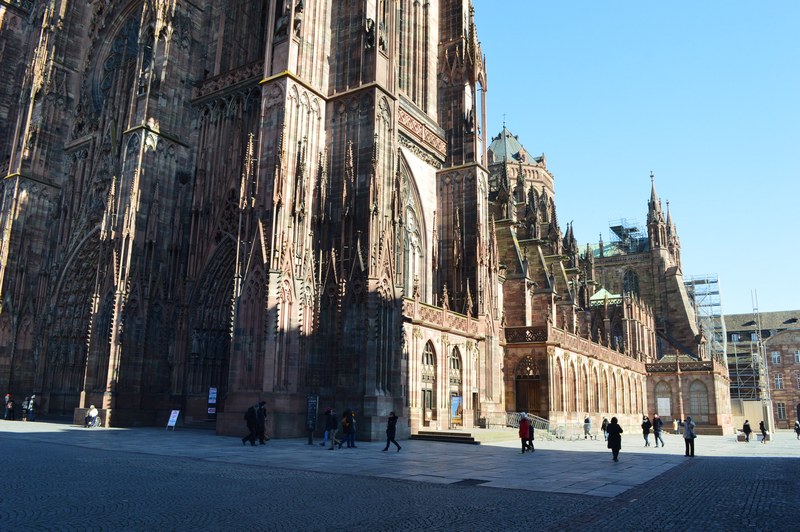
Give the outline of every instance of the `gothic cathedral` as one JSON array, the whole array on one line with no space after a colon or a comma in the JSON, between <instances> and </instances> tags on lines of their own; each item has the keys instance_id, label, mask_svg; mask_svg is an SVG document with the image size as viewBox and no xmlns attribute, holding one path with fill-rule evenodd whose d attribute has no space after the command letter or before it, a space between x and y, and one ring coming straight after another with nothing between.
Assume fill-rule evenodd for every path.
<instances>
[{"instance_id":1,"label":"gothic cathedral","mask_svg":"<svg viewBox=\"0 0 800 532\"><path fill-rule=\"evenodd\" d=\"M679 249L672 222L654 222L657 239L641 249L650 259L637 275L630 256L621 270L602 248L579 251L571 225L563 235L555 214L554 183L544 157L531 157L506 128L488 144L486 124L486 69L469 0L10 0L0 5L0 187L0 386L20 396L36 392L45 415L70 416L91 404L101 407L107 423L120 426L164 423L171 410L179 410L185 423L214 421L219 434L239 433L243 410L258 400L267 401L272 435L291 438L305 433L308 396L319 396L320 405L357 411L359 438L380 439L389 410L404 416L400 437L425 429L504 425L507 413L524 409L556 422L569 422L588 413L636 418L656 407L652 389L664 383L675 410L661 417L685 413L681 380L704 383L707 426L722 431L731 424L721 391L728 376L706 353L680 279ZM632 290L635 274L643 287Z\"/></svg>"}]
</instances>

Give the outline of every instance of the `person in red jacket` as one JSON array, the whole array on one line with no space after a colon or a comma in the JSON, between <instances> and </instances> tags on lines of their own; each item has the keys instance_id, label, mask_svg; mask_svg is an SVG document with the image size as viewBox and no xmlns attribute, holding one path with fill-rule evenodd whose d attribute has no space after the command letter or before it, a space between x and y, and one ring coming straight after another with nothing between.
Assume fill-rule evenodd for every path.
<instances>
[{"instance_id":1,"label":"person in red jacket","mask_svg":"<svg viewBox=\"0 0 800 532\"><path fill-rule=\"evenodd\" d=\"M519 426L519 436L521 440L521 444L522 448L521 453L524 454L527 448L527 443L529 438L530 426L530 421L526 413L522 412L520 417Z\"/></svg>"}]
</instances>

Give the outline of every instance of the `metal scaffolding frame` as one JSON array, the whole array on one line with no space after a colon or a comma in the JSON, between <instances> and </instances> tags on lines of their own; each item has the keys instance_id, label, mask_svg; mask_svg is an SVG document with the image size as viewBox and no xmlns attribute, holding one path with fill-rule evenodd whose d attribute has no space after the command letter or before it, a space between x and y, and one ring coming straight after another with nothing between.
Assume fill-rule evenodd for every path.
<instances>
[{"instance_id":1,"label":"metal scaffolding frame","mask_svg":"<svg viewBox=\"0 0 800 532\"><path fill-rule=\"evenodd\" d=\"M684 283L688 294L693 302L697 323L706 341L706 353L709 358L715 359L724 364L728 365L727 350L727 333L725 323L722 314L722 308L719 278L716 274L703 275L686 277Z\"/></svg>"}]
</instances>

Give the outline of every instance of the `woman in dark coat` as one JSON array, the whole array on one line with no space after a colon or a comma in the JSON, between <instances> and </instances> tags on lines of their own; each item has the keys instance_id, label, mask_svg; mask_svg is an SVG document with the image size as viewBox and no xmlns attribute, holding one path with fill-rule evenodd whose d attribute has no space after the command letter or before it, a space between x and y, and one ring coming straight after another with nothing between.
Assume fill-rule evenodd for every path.
<instances>
[{"instance_id":1,"label":"woman in dark coat","mask_svg":"<svg viewBox=\"0 0 800 532\"><path fill-rule=\"evenodd\" d=\"M616 417L612 417L611 422L607 425L608 439L607 447L612 450L613 459L616 463L618 460L618 455L621 448L621 435L624 431L620 426Z\"/></svg>"},{"instance_id":2,"label":"woman in dark coat","mask_svg":"<svg viewBox=\"0 0 800 532\"><path fill-rule=\"evenodd\" d=\"M397 452L401 451L401 446L397 443L395 439L396 433L396 426L398 418L393 410L389 415L387 423L387 430L386 428L387 440L386 445L383 451L387 451L391 442L397 447Z\"/></svg>"}]
</instances>

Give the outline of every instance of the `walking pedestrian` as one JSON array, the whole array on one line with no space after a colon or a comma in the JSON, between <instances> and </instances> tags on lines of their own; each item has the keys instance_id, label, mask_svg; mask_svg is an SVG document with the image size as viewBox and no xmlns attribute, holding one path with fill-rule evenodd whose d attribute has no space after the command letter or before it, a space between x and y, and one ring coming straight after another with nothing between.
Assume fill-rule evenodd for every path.
<instances>
[{"instance_id":1,"label":"walking pedestrian","mask_svg":"<svg viewBox=\"0 0 800 532\"><path fill-rule=\"evenodd\" d=\"M794 430L796 434L797 438L796 439L800 440L800 420L796 420L795 424L794 425Z\"/></svg>"},{"instance_id":2,"label":"walking pedestrian","mask_svg":"<svg viewBox=\"0 0 800 532\"><path fill-rule=\"evenodd\" d=\"M257 437L261 445L265 445L269 439L266 435L266 426L267 412L265 407L266 403L265 401L261 401L258 403L258 407L256 411L256 415Z\"/></svg>"},{"instance_id":3,"label":"walking pedestrian","mask_svg":"<svg viewBox=\"0 0 800 532\"><path fill-rule=\"evenodd\" d=\"M527 448L527 443L529 435L530 422L525 412L522 412L520 416L518 434L520 438L521 442L521 454L524 454Z\"/></svg>"},{"instance_id":4,"label":"walking pedestrian","mask_svg":"<svg viewBox=\"0 0 800 532\"><path fill-rule=\"evenodd\" d=\"M533 442L534 440L534 426L533 419L531 419L528 415L529 419L528 440L528 449L532 452L536 451L535 450Z\"/></svg>"},{"instance_id":5,"label":"walking pedestrian","mask_svg":"<svg viewBox=\"0 0 800 532\"><path fill-rule=\"evenodd\" d=\"M244 416L249 434L242 438L242 443L244 446L248 440L252 446L256 446L257 430L257 410L259 406L258 404L254 404L247 409Z\"/></svg>"},{"instance_id":6,"label":"walking pedestrian","mask_svg":"<svg viewBox=\"0 0 800 532\"><path fill-rule=\"evenodd\" d=\"M15 406L14 404L14 400L11 394L7 394L5 399L4 420L15 420L15 415L14 410Z\"/></svg>"},{"instance_id":7,"label":"walking pedestrian","mask_svg":"<svg viewBox=\"0 0 800 532\"><path fill-rule=\"evenodd\" d=\"M30 397L26 396L22 404L22 411L21 413L22 417L22 421L27 421L28 419L28 410L30 401Z\"/></svg>"},{"instance_id":8,"label":"walking pedestrian","mask_svg":"<svg viewBox=\"0 0 800 532\"><path fill-rule=\"evenodd\" d=\"M661 443L661 447L665 446L662 436L663 422L657 413L655 413L652 421L655 444L655 447L659 447L659 440Z\"/></svg>"},{"instance_id":9,"label":"walking pedestrian","mask_svg":"<svg viewBox=\"0 0 800 532\"><path fill-rule=\"evenodd\" d=\"M601 430L603 433L604 437L604 441L608 442L608 435L607 428L609 423L608 419L604 416L601 426Z\"/></svg>"},{"instance_id":10,"label":"walking pedestrian","mask_svg":"<svg viewBox=\"0 0 800 532\"><path fill-rule=\"evenodd\" d=\"M35 413L37 405L36 399L36 395L32 394L29 401L27 411L27 421L35 421Z\"/></svg>"},{"instance_id":11,"label":"walking pedestrian","mask_svg":"<svg viewBox=\"0 0 800 532\"><path fill-rule=\"evenodd\" d=\"M612 417L611 421L607 427L608 436L607 441L607 447L612 450L613 461L618 462L618 457L621 446L621 435L624 431L620 426L616 417Z\"/></svg>"},{"instance_id":12,"label":"walking pedestrian","mask_svg":"<svg viewBox=\"0 0 800 532\"><path fill-rule=\"evenodd\" d=\"M353 410L346 410L342 419L342 427L345 441L347 444L347 448L356 448L355 442L356 424L355 415Z\"/></svg>"},{"instance_id":13,"label":"walking pedestrian","mask_svg":"<svg viewBox=\"0 0 800 532\"><path fill-rule=\"evenodd\" d=\"M396 426L398 418L393 410L389 415L387 422L386 435L387 433L387 440L386 445L383 451L388 451L390 443L393 443L397 448L397 452L401 451L401 446L397 443L395 439L396 433Z\"/></svg>"},{"instance_id":14,"label":"walking pedestrian","mask_svg":"<svg viewBox=\"0 0 800 532\"><path fill-rule=\"evenodd\" d=\"M645 447L650 446L649 438L650 430L652 425L648 417L645 415L642 422L641 426L645 443Z\"/></svg>"},{"instance_id":15,"label":"walking pedestrian","mask_svg":"<svg viewBox=\"0 0 800 532\"><path fill-rule=\"evenodd\" d=\"M336 435L339 421L336 413L335 409L331 408L329 413L326 414L326 424L325 426L328 433L328 437L330 441L330 446L329 450L333 450L337 444L341 450L342 442L336 439Z\"/></svg>"},{"instance_id":16,"label":"walking pedestrian","mask_svg":"<svg viewBox=\"0 0 800 532\"><path fill-rule=\"evenodd\" d=\"M768 432L764 424L764 423L763 419L759 424L759 431L760 429L762 435L762 439L761 443L764 444L767 440L767 436Z\"/></svg>"},{"instance_id":17,"label":"walking pedestrian","mask_svg":"<svg viewBox=\"0 0 800 532\"><path fill-rule=\"evenodd\" d=\"M677 417L676 417L674 418L673 419L673 426L674 434L679 434L679 421Z\"/></svg>"},{"instance_id":18,"label":"walking pedestrian","mask_svg":"<svg viewBox=\"0 0 800 532\"><path fill-rule=\"evenodd\" d=\"M687 416L684 425L685 456L691 457L695 457L695 440L696 436L695 431L695 422L693 422L691 416Z\"/></svg>"},{"instance_id":19,"label":"walking pedestrian","mask_svg":"<svg viewBox=\"0 0 800 532\"><path fill-rule=\"evenodd\" d=\"M744 424L743 425L742 431L744 434L746 439L745 441L749 443L750 439L750 435L752 432L752 430L749 423L749 420L745 420Z\"/></svg>"},{"instance_id":20,"label":"walking pedestrian","mask_svg":"<svg viewBox=\"0 0 800 532\"><path fill-rule=\"evenodd\" d=\"M587 413L584 420L584 439L592 439L591 430L591 419L588 413Z\"/></svg>"}]
</instances>

